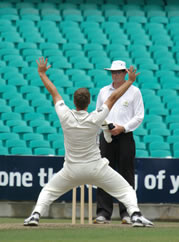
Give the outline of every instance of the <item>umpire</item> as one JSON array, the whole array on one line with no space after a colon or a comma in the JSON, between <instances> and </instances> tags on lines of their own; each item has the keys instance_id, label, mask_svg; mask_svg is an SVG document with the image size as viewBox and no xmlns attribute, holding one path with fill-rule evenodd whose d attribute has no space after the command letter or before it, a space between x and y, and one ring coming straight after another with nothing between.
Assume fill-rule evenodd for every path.
<instances>
[{"instance_id":1,"label":"umpire","mask_svg":"<svg viewBox=\"0 0 179 242\"><path fill-rule=\"evenodd\" d=\"M127 91L115 104L111 110L106 120L109 123L113 123L113 128L110 132L112 136L112 141L113 142L109 143L105 140L103 132L100 135L100 148L102 157L106 157L110 162L110 166L122 175L129 183L134 188L134 172L135 146L135 142L133 138L133 131L140 125L143 120L144 116L144 108L142 96L140 90L136 87L133 84ZM113 61L111 67L104 69L111 72L113 82L109 85L102 88L98 94L97 103L97 108L101 106L107 99L115 89L121 86L125 81L125 77L127 73L126 68L126 63L122 61L118 60L119 61ZM96 196L97 202L97 216L93 223L99 223L101 224L110 222L113 210L113 198L103 190L101 188L97 188L97 192ZM119 210L121 219L123 224L131 224L130 218L125 207L122 203L119 203Z\"/></svg>"}]
</instances>

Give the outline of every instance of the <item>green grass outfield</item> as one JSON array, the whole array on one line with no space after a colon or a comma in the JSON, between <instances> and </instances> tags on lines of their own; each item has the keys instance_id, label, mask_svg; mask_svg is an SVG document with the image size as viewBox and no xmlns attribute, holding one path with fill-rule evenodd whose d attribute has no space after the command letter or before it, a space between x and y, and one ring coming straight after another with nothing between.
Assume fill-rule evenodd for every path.
<instances>
[{"instance_id":1,"label":"green grass outfield","mask_svg":"<svg viewBox=\"0 0 179 242\"><path fill-rule=\"evenodd\" d=\"M88 225L87 223L84 225L77 224L72 226L71 224L71 220L51 219L41 219L40 223L38 227L23 227L23 219L0 218L0 242L7 242L11 241L16 242L24 242L28 241L34 242L38 241L49 242L89 242L114 242L118 241L123 242L179 242L179 222L155 222L155 228L133 228L128 225L121 225L120 221L115 221L108 225Z\"/></svg>"}]
</instances>

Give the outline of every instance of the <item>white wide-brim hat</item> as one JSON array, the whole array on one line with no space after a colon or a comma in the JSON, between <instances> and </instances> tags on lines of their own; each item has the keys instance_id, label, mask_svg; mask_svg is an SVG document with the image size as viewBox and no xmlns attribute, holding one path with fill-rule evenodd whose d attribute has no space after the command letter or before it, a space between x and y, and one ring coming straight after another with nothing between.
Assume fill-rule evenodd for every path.
<instances>
[{"instance_id":1,"label":"white wide-brim hat","mask_svg":"<svg viewBox=\"0 0 179 242\"><path fill-rule=\"evenodd\" d=\"M118 60L117 61L113 61L110 68L104 68L105 70L114 71L121 70L125 70L126 68L126 63L124 61Z\"/></svg>"}]
</instances>

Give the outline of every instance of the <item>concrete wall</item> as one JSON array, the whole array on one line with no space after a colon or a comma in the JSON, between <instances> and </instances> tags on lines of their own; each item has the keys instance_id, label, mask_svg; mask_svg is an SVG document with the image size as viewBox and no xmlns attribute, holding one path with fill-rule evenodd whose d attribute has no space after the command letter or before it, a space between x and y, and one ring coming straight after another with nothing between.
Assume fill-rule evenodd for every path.
<instances>
[{"instance_id":1,"label":"concrete wall","mask_svg":"<svg viewBox=\"0 0 179 242\"><path fill-rule=\"evenodd\" d=\"M144 216L145 216L150 219L155 220L160 220L179 221L179 204L139 204L139 206ZM13 217L17 218L20 217L25 218L30 215L33 208L35 204L34 202L17 202L1 201L0 204L0 217ZM72 207L71 203L59 203L57 202L52 204L47 212L46 211L45 217L54 218L64 219L65 218L71 218L72 211ZM114 204L113 216L111 217L114 219L119 219L119 212L118 205ZM80 216L80 204L77 203L77 218L81 217ZM88 207L86 203L85 205L85 216L87 219L88 215ZM96 204L93 204L93 217L95 217L96 213Z\"/></svg>"}]
</instances>

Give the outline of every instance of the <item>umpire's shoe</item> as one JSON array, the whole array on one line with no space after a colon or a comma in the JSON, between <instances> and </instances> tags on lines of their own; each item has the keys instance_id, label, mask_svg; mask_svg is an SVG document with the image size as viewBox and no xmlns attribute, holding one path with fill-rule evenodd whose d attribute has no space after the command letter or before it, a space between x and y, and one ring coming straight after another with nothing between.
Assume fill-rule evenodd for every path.
<instances>
[{"instance_id":1,"label":"umpire's shoe","mask_svg":"<svg viewBox=\"0 0 179 242\"><path fill-rule=\"evenodd\" d=\"M137 212L133 214L131 220L133 228L134 227L153 227L154 225L153 223L141 215L141 214Z\"/></svg>"},{"instance_id":2,"label":"umpire's shoe","mask_svg":"<svg viewBox=\"0 0 179 242\"><path fill-rule=\"evenodd\" d=\"M92 222L95 224L109 224L110 222L111 221L107 219L103 216L99 216Z\"/></svg>"},{"instance_id":3,"label":"umpire's shoe","mask_svg":"<svg viewBox=\"0 0 179 242\"><path fill-rule=\"evenodd\" d=\"M24 220L24 226L38 226L40 215L39 213L35 212L31 215L31 216Z\"/></svg>"}]
</instances>

